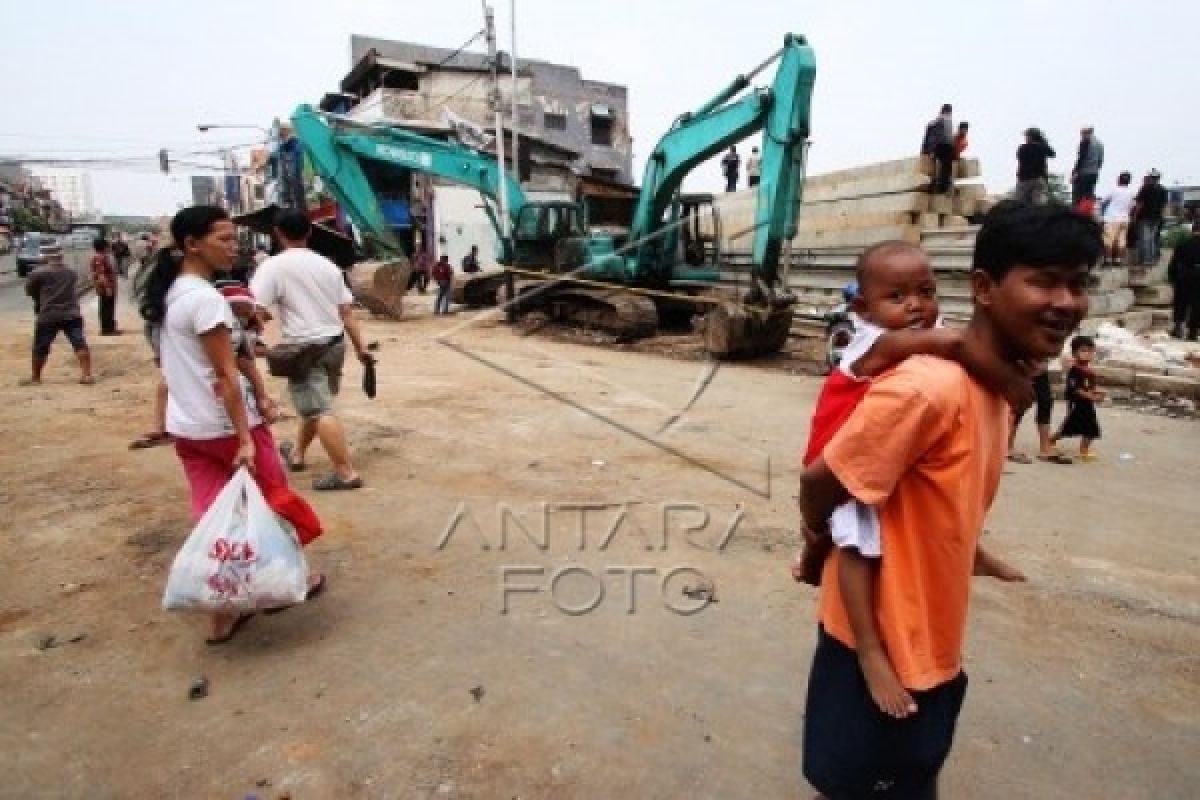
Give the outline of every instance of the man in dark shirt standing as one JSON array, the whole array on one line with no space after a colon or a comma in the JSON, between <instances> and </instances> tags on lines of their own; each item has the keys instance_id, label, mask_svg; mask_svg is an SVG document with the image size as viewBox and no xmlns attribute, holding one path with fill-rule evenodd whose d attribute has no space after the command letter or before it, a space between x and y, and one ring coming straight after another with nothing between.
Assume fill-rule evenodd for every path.
<instances>
[{"instance_id":1,"label":"man in dark shirt standing","mask_svg":"<svg viewBox=\"0 0 1200 800\"><path fill-rule=\"evenodd\" d=\"M1102 142L1095 136L1093 127L1089 126L1082 129L1077 159L1071 175L1072 181L1072 206L1076 207L1083 198L1095 199L1095 189L1104 158L1104 150Z\"/></svg>"},{"instance_id":2,"label":"man in dark shirt standing","mask_svg":"<svg viewBox=\"0 0 1200 800\"><path fill-rule=\"evenodd\" d=\"M1175 249L1168 267L1168 278L1173 290L1173 315L1172 336L1196 341L1200 332L1200 219L1193 222L1191 236Z\"/></svg>"},{"instance_id":3,"label":"man in dark shirt standing","mask_svg":"<svg viewBox=\"0 0 1200 800\"><path fill-rule=\"evenodd\" d=\"M1139 265L1152 266L1158 263L1160 256L1160 236L1164 209L1167 202L1167 193L1160 183L1161 173L1156 169L1152 169L1145 177L1142 187L1135 197L1135 204L1132 217L1136 221L1137 233L1137 256Z\"/></svg>"},{"instance_id":4,"label":"man in dark shirt standing","mask_svg":"<svg viewBox=\"0 0 1200 800\"><path fill-rule=\"evenodd\" d=\"M1014 200L1033 205L1044 205L1048 203L1048 170L1047 159L1056 157L1056 153L1049 145L1039 128L1029 128L1025 133L1026 142L1018 147L1016 155L1018 163L1017 182L1014 192Z\"/></svg>"},{"instance_id":5,"label":"man in dark shirt standing","mask_svg":"<svg viewBox=\"0 0 1200 800\"><path fill-rule=\"evenodd\" d=\"M731 145L729 150L722 159L721 164L723 173L726 179L726 192L735 192L737 189L737 184L741 160L735 145Z\"/></svg>"},{"instance_id":6,"label":"man in dark shirt standing","mask_svg":"<svg viewBox=\"0 0 1200 800\"><path fill-rule=\"evenodd\" d=\"M469 253L462 259L461 265L463 273L479 273L480 267L478 257L478 246L472 245Z\"/></svg>"},{"instance_id":7,"label":"man in dark shirt standing","mask_svg":"<svg viewBox=\"0 0 1200 800\"><path fill-rule=\"evenodd\" d=\"M25 284L26 293L33 299L36 313L33 346L31 384L40 384L43 370L54 340L59 332L64 333L75 351L81 370L80 383L87 385L94 383L91 368L90 352L84 334L84 325L78 299L76 271L64 264L62 249L57 246L43 248L41 252L46 263L31 272Z\"/></svg>"},{"instance_id":8,"label":"man in dark shirt standing","mask_svg":"<svg viewBox=\"0 0 1200 800\"><path fill-rule=\"evenodd\" d=\"M921 147L921 154L931 157L934 163L934 173L932 183L932 192L936 194L948 194L953 186L954 137L951 104L944 104L938 116L927 124Z\"/></svg>"}]
</instances>

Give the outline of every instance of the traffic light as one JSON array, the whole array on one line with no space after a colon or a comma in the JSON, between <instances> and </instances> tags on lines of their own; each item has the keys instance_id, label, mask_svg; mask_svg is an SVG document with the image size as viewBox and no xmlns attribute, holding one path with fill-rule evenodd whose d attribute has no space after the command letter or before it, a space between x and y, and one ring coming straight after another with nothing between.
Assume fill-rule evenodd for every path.
<instances>
[{"instance_id":1,"label":"traffic light","mask_svg":"<svg viewBox=\"0 0 1200 800\"><path fill-rule=\"evenodd\" d=\"M164 148L159 150L158 154L159 164L161 172L165 174L169 173L169 161L167 149Z\"/></svg>"}]
</instances>

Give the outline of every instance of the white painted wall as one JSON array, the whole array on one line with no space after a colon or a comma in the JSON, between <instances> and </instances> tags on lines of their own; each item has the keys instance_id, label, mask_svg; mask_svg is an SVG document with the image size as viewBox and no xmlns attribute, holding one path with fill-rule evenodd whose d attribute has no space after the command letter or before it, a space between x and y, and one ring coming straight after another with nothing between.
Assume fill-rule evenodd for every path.
<instances>
[{"instance_id":1,"label":"white painted wall","mask_svg":"<svg viewBox=\"0 0 1200 800\"><path fill-rule=\"evenodd\" d=\"M469 251L472 245L478 245L481 268L486 269L495 268L498 244L496 234L483 208L483 200L476 190L458 186L435 186L433 191L435 217L438 239L436 255L446 254L457 272L460 268L461 260Z\"/></svg>"}]
</instances>

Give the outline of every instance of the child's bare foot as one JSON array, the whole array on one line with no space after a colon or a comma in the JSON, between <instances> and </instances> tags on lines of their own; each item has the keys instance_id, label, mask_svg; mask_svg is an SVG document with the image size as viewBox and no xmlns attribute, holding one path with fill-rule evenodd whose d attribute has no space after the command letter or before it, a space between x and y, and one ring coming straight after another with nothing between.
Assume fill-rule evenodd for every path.
<instances>
[{"instance_id":1,"label":"child's bare foot","mask_svg":"<svg viewBox=\"0 0 1200 800\"><path fill-rule=\"evenodd\" d=\"M883 650L874 650L860 655L859 661L872 698L881 711L897 719L903 719L917 711L917 705L911 696L900 683Z\"/></svg>"},{"instance_id":2,"label":"child's bare foot","mask_svg":"<svg viewBox=\"0 0 1200 800\"><path fill-rule=\"evenodd\" d=\"M820 586L822 571L825 559L828 553L828 548L815 547L806 544L801 553L792 564L791 569L792 576L796 581L814 586Z\"/></svg>"}]
</instances>

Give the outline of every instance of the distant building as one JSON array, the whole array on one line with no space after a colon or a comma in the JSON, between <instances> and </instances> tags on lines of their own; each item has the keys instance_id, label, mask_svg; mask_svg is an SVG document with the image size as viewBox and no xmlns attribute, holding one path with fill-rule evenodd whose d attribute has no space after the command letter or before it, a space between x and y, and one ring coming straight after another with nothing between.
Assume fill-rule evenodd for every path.
<instances>
[{"instance_id":1,"label":"distant building","mask_svg":"<svg viewBox=\"0 0 1200 800\"><path fill-rule=\"evenodd\" d=\"M404 42L355 35L351 37L352 69L341 82L341 93L333 96L352 116L363 120L445 126L445 109L486 130L494 127L494 115L489 106L490 70L486 55ZM572 154L577 171L612 183L633 184L632 150L626 86L582 78L579 68L531 59L520 59L517 73L518 133L557 150L559 155ZM506 53L500 53L501 74L500 91L506 125L511 125L511 62Z\"/></svg>"},{"instance_id":2,"label":"distant building","mask_svg":"<svg viewBox=\"0 0 1200 800\"><path fill-rule=\"evenodd\" d=\"M511 59L501 52L500 100L504 122L504 149L507 166L531 198L572 200L582 197L591 185L604 184L632 192L632 150L625 86L584 79L578 68L535 60L520 60L517 75L517 122L519 153L514 170L511 111L512 89ZM486 152L495 153L495 115L488 100L492 82L488 58L481 54L355 35L351 37L351 70L340 83L340 92L325 94L320 108L364 122L392 124L433 138L448 139L460 123L492 137L492 144L477 144ZM495 234L474 190L444 180L405 170L374 166L367 169L394 232L411 255L421 252L432 258L446 253L456 265L471 246L479 246L482 263L494 262Z\"/></svg>"},{"instance_id":3,"label":"distant building","mask_svg":"<svg viewBox=\"0 0 1200 800\"><path fill-rule=\"evenodd\" d=\"M61 205L73 218L82 219L91 217L96 211L93 196L92 178L89 172L84 170L40 168L32 170L44 189L48 189Z\"/></svg>"}]
</instances>

